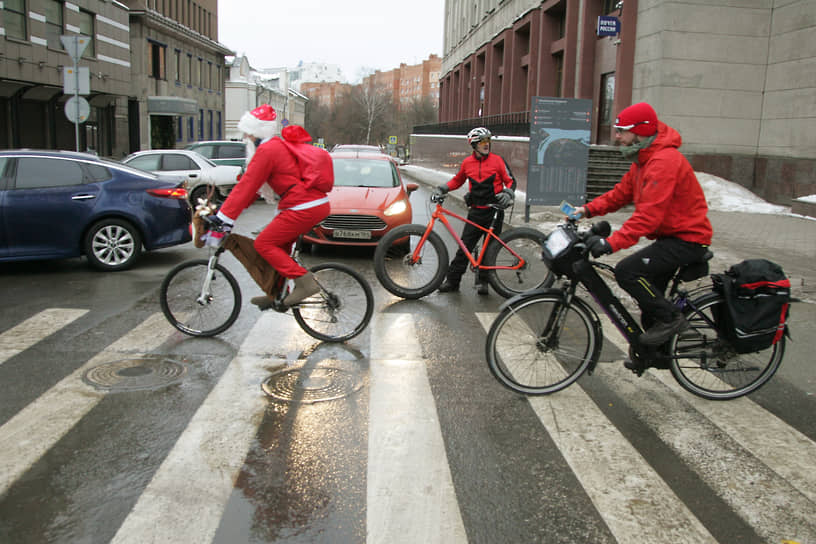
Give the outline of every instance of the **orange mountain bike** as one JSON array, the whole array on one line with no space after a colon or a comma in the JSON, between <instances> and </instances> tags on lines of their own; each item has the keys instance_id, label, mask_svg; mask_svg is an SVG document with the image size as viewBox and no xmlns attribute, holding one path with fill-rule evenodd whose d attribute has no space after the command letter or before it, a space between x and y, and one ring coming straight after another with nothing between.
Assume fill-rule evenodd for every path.
<instances>
[{"instance_id":1,"label":"orange mountain bike","mask_svg":"<svg viewBox=\"0 0 816 544\"><path fill-rule=\"evenodd\" d=\"M436 206L427 225L413 224L397 227L381 239L375 251L374 262L376 275L385 289L398 296L408 299L417 299L429 294L438 288L443 281L449 266L449 256L443 238L433 229L437 221L442 223L470 261L471 269L486 271L488 281L497 293L505 297L509 297L539 288L548 287L554 282L554 276L542 258L542 252L547 236L536 229L525 227L513 228L498 235L494 233L495 222L487 229L443 207L446 195L433 194L430 199ZM447 215L474 226L485 232L483 244L470 253L452 227Z\"/></svg>"}]
</instances>

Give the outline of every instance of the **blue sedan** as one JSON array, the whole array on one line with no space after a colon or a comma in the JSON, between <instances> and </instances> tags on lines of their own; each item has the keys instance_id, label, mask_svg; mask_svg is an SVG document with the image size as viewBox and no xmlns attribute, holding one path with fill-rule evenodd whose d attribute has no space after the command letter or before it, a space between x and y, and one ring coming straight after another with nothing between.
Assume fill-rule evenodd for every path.
<instances>
[{"instance_id":1,"label":"blue sedan","mask_svg":"<svg viewBox=\"0 0 816 544\"><path fill-rule=\"evenodd\" d=\"M186 191L177 181L164 180L158 176L89 154L59 151L10 150L0 152L0 261L70 258L85 255L92 266L105 271L123 270L132 267L143 249L150 250L186 243L191 240L190 228L191 213Z\"/></svg>"}]
</instances>

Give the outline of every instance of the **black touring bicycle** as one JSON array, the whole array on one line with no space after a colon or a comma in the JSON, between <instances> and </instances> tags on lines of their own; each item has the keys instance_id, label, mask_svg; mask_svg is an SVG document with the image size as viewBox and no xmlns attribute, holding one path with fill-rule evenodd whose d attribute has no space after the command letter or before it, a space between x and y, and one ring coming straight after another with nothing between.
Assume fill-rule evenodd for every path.
<instances>
[{"instance_id":1,"label":"black touring bicycle","mask_svg":"<svg viewBox=\"0 0 816 544\"><path fill-rule=\"evenodd\" d=\"M591 229L579 230L577 219L568 219L547 237L542 257L560 281L560 286L522 294L506 302L489 330L486 342L486 356L490 370L500 383L517 392L528 395L550 394L569 386L585 373L592 374L599 360L603 338L601 322L592 305L577 294L578 286L585 288L629 343L629 357L639 376L646 367L669 369L683 388L706 399L727 400L751 393L770 380L779 367L784 355L787 332L785 324L790 300L790 284L778 266L764 260L749 260L734 266L724 274L711 274L713 284L688 290L682 284L708 275L708 260L714 255L709 251L703 261L681 267L670 281L667 297L682 310L690 325L688 329L673 336L663 346L651 347L640 344L641 327L611 290L603 276L613 274L613 267L590 259L585 240L592 234L608 236L611 226L605 221L594 224ZM736 276L746 271L755 276L741 282ZM755 321L753 325L740 322L746 318Z\"/></svg>"}]
</instances>

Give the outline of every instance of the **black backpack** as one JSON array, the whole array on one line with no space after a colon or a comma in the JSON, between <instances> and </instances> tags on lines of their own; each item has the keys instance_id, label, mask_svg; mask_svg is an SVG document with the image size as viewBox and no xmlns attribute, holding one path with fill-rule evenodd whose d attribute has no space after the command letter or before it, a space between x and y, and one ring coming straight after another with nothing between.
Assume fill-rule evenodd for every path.
<instances>
[{"instance_id":1,"label":"black backpack","mask_svg":"<svg viewBox=\"0 0 816 544\"><path fill-rule=\"evenodd\" d=\"M790 282L779 265L764 259L751 259L732 266L723 274L713 274L714 286L726 299L726 309L715 316L721 332L739 354L763 350L778 342L785 333L790 301Z\"/></svg>"}]
</instances>

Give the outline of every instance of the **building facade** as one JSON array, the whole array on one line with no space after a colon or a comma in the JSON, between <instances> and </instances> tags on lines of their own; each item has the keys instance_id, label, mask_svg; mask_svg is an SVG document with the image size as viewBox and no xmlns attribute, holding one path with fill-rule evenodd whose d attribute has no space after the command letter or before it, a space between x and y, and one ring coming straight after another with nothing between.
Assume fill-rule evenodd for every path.
<instances>
[{"instance_id":1,"label":"building facade","mask_svg":"<svg viewBox=\"0 0 816 544\"><path fill-rule=\"evenodd\" d=\"M161 147L179 147L196 140L222 138L224 133L224 56L232 53L217 41L217 0L4 0L0 5L0 130L0 148L81 149L118 159L133 151ZM73 68L73 61L62 45L60 36L80 36L91 38L78 63L79 70L87 68L90 75L89 93L82 96L90 104L88 119L77 128L65 115L65 103L71 97L63 92L63 74L66 68Z\"/></svg>"},{"instance_id":2,"label":"building facade","mask_svg":"<svg viewBox=\"0 0 816 544\"><path fill-rule=\"evenodd\" d=\"M399 68L384 72L378 71L362 79L362 85L371 88L377 88L391 94L394 103L403 108L413 101L425 98L429 98L436 108L439 104L439 79L442 61L438 56L432 54L420 64L410 65L401 63Z\"/></svg>"},{"instance_id":3,"label":"building facade","mask_svg":"<svg viewBox=\"0 0 816 544\"><path fill-rule=\"evenodd\" d=\"M218 42L217 27L218 0L121 0L129 9L130 39L132 69L131 91L126 103L119 106L126 108L129 131L129 152L145 149L182 147L193 141L223 139L225 102L224 90L225 56L234 54Z\"/></svg>"},{"instance_id":4,"label":"building facade","mask_svg":"<svg viewBox=\"0 0 816 544\"><path fill-rule=\"evenodd\" d=\"M240 139L244 136L237 128L238 122L243 114L262 104L269 104L275 109L282 127L288 124L304 125L307 97L290 87L289 73L287 68L258 70L252 68L246 56L238 56L228 60L228 77L225 83L225 131L227 139Z\"/></svg>"},{"instance_id":5,"label":"building facade","mask_svg":"<svg viewBox=\"0 0 816 544\"><path fill-rule=\"evenodd\" d=\"M809 126L816 114L816 40L811 39L816 25L816 3L811 0L709 0L705 1L609 0L446 0L445 32L440 95L440 121L477 120L487 116L528 112L533 96L587 98L593 101L592 143L608 143L613 140L611 125L617 112L631 103L648 100L664 121L678 129L684 141L682 150L697 168L738 182L771 201L789 204L792 197L814 193L813 172L816 168L816 137ZM621 27L618 36L598 37L596 30L600 15L619 17Z\"/></svg>"},{"instance_id":6,"label":"building facade","mask_svg":"<svg viewBox=\"0 0 816 544\"><path fill-rule=\"evenodd\" d=\"M33 148L93 150L110 157L117 148L127 149L128 139L125 121L117 106L120 100L126 105L131 89L130 31L127 7L120 3L95 0L76 0L69 2L50 0L4 0L0 5L0 148ZM82 95L91 108L86 123L81 124L77 141L76 126L66 117L65 104L71 96L63 93L65 68L73 69L74 62L63 47L60 39L61 35L83 35L93 38L83 52L78 65L89 70L89 94Z\"/></svg>"}]
</instances>

